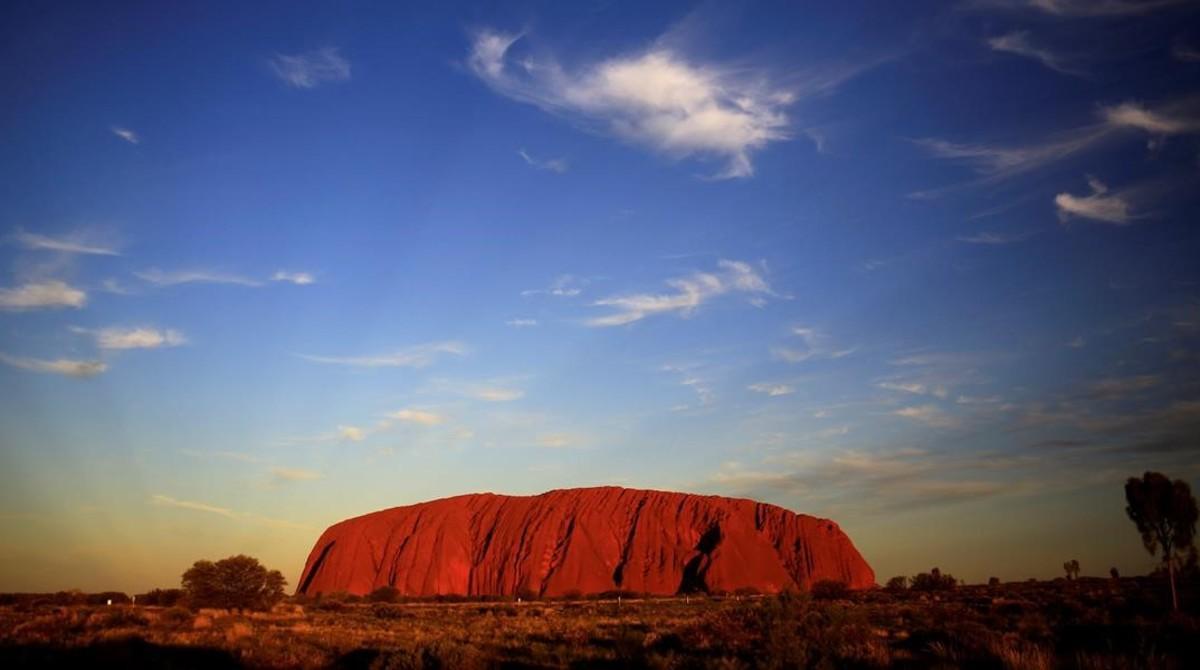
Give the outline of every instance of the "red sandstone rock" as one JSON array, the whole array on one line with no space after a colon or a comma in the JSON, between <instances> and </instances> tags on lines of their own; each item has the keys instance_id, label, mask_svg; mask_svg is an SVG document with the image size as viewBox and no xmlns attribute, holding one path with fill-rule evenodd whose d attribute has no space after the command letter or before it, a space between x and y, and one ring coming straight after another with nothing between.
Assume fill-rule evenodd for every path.
<instances>
[{"instance_id":1,"label":"red sandstone rock","mask_svg":"<svg viewBox=\"0 0 1200 670\"><path fill-rule=\"evenodd\" d=\"M874 572L835 523L751 500L610 487L558 490L527 497L480 494L465 495L380 511L340 522L325 530L308 557L297 592L304 595L340 591L361 595L391 585L405 595L426 596L448 594L486 596L590 594L619 590L665 595L686 591L730 592L744 587L766 593L806 588L814 582L831 578L861 589L875 584Z\"/></svg>"}]
</instances>

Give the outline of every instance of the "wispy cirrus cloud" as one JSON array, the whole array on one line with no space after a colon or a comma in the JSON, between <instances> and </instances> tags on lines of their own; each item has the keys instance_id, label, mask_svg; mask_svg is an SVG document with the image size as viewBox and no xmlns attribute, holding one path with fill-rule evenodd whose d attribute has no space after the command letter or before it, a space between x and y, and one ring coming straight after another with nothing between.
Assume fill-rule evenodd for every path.
<instances>
[{"instance_id":1,"label":"wispy cirrus cloud","mask_svg":"<svg viewBox=\"0 0 1200 670\"><path fill-rule=\"evenodd\" d=\"M442 424L445 420L445 417L437 413L431 411L412 408L405 408L387 414L387 418L405 423L416 424L426 426L433 426Z\"/></svg>"},{"instance_id":2,"label":"wispy cirrus cloud","mask_svg":"<svg viewBox=\"0 0 1200 670\"><path fill-rule=\"evenodd\" d=\"M119 251L111 246L90 242L82 233L63 237L55 237L23 231L19 231L14 234L13 239L27 249L37 251L47 251L71 254L112 256L120 255Z\"/></svg>"},{"instance_id":3,"label":"wispy cirrus cloud","mask_svg":"<svg viewBox=\"0 0 1200 670\"><path fill-rule=\"evenodd\" d=\"M117 137L131 144L136 145L140 144L141 138L136 132L127 128L116 126L111 127L111 132Z\"/></svg>"},{"instance_id":4,"label":"wispy cirrus cloud","mask_svg":"<svg viewBox=\"0 0 1200 670\"><path fill-rule=\"evenodd\" d=\"M829 359L838 359L852 354L856 348L843 348L836 346L830 337L826 333L811 327L797 325L790 329L791 335L798 339L798 343L776 346L771 348L771 355L778 360L794 364L812 360Z\"/></svg>"},{"instance_id":5,"label":"wispy cirrus cloud","mask_svg":"<svg viewBox=\"0 0 1200 670\"><path fill-rule=\"evenodd\" d=\"M314 481L322 478L321 474L315 471L297 468L281 467L271 467L270 472L274 480L280 482L291 482Z\"/></svg>"},{"instance_id":6,"label":"wispy cirrus cloud","mask_svg":"<svg viewBox=\"0 0 1200 670\"><path fill-rule=\"evenodd\" d=\"M660 44L640 53L611 57L566 70L554 59L512 58L510 52L523 35L486 29L475 32L467 60L469 69L497 93L521 102L535 105L547 112L593 126L631 142L673 157L702 156L715 157L726 163L715 178L750 177L754 171L750 154L770 144L790 138L789 121L784 110L798 99L797 92L774 88L765 83L764 75L721 64L692 62ZM828 91L850 74L830 77L818 87Z\"/></svg>"},{"instance_id":7,"label":"wispy cirrus cloud","mask_svg":"<svg viewBox=\"0 0 1200 670\"><path fill-rule=\"evenodd\" d=\"M988 39L986 44L994 51L1008 53L1037 61L1046 67L1062 74L1081 76L1081 72L1067 65L1067 58L1045 47L1036 46L1033 42L1028 31L1016 31Z\"/></svg>"},{"instance_id":8,"label":"wispy cirrus cloud","mask_svg":"<svg viewBox=\"0 0 1200 670\"><path fill-rule=\"evenodd\" d=\"M511 327L518 328L522 328L535 327L539 325L539 321L537 319L529 318L514 318L506 321L505 324Z\"/></svg>"},{"instance_id":9,"label":"wispy cirrus cloud","mask_svg":"<svg viewBox=\"0 0 1200 670\"><path fill-rule=\"evenodd\" d=\"M263 285L262 281L235 274L203 270L164 271L156 268L152 268L147 270L133 273L136 277L148 283L163 287L194 283L205 284L225 284L258 287Z\"/></svg>"},{"instance_id":10,"label":"wispy cirrus cloud","mask_svg":"<svg viewBox=\"0 0 1200 670\"><path fill-rule=\"evenodd\" d=\"M771 397L779 397L794 394L795 388L788 384L781 383L759 382L747 386L747 389L754 392L764 394Z\"/></svg>"},{"instance_id":11,"label":"wispy cirrus cloud","mask_svg":"<svg viewBox=\"0 0 1200 670\"><path fill-rule=\"evenodd\" d=\"M274 273L271 277L271 281L292 283L298 285L309 285L315 283L315 278L311 273L305 272L292 272L280 270Z\"/></svg>"},{"instance_id":12,"label":"wispy cirrus cloud","mask_svg":"<svg viewBox=\"0 0 1200 670\"><path fill-rule=\"evenodd\" d=\"M0 288L0 310L17 311L59 308L81 308L87 303L87 294L84 290L73 287L60 280L47 280L27 283L19 286L8 288Z\"/></svg>"},{"instance_id":13,"label":"wispy cirrus cloud","mask_svg":"<svg viewBox=\"0 0 1200 670\"><path fill-rule=\"evenodd\" d=\"M309 530L309 526L285 520L275 519L247 512L239 512L229 508L207 503L180 499L160 494L155 494L149 497L149 503L156 506L193 511L224 517L229 519L250 522L271 527L298 530Z\"/></svg>"},{"instance_id":14,"label":"wispy cirrus cloud","mask_svg":"<svg viewBox=\"0 0 1200 670\"><path fill-rule=\"evenodd\" d=\"M1033 236L1032 232L1011 234L982 231L981 232L969 235L960 235L955 238L957 241L969 244L979 245L998 246L1016 243L1026 240Z\"/></svg>"},{"instance_id":15,"label":"wispy cirrus cloud","mask_svg":"<svg viewBox=\"0 0 1200 670\"><path fill-rule=\"evenodd\" d=\"M21 357L0 353L0 362L10 366L35 372L57 374L74 377L89 377L101 374L108 369L107 364L101 361L94 361L66 359L57 359L51 360Z\"/></svg>"},{"instance_id":16,"label":"wispy cirrus cloud","mask_svg":"<svg viewBox=\"0 0 1200 670\"><path fill-rule=\"evenodd\" d=\"M1097 107L1098 122L1050 135L1042 141L1028 144L1007 146L987 143L960 143L938 138L920 138L911 141L934 157L959 163L971 168L980 175L980 179L956 186L992 184L1079 156L1131 130L1138 130L1160 138L1173 135L1200 133L1200 97L1188 98L1166 102L1154 108L1132 101L1110 106ZM932 198L955 186L909 194L915 198Z\"/></svg>"},{"instance_id":17,"label":"wispy cirrus cloud","mask_svg":"<svg viewBox=\"0 0 1200 670\"><path fill-rule=\"evenodd\" d=\"M109 350L150 349L172 347L179 346L186 343L187 339L181 332L171 329L161 329L149 327L126 328L111 327L100 329L71 328L73 332L94 336L98 348Z\"/></svg>"},{"instance_id":18,"label":"wispy cirrus cloud","mask_svg":"<svg viewBox=\"0 0 1200 670\"><path fill-rule=\"evenodd\" d=\"M959 420L936 405L930 404L905 407L892 411L894 415L922 423L931 427L940 428L950 428L960 425Z\"/></svg>"},{"instance_id":19,"label":"wispy cirrus cloud","mask_svg":"<svg viewBox=\"0 0 1200 670\"><path fill-rule=\"evenodd\" d=\"M527 165L537 169L561 174L566 172L569 168L568 162L562 158L540 158L530 155L523 147L516 152Z\"/></svg>"},{"instance_id":20,"label":"wispy cirrus cloud","mask_svg":"<svg viewBox=\"0 0 1200 670\"><path fill-rule=\"evenodd\" d=\"M411 346L386 354L363 356L323 356L299 354L300 358L317 363L369 368L386 367L398 367L419 368L429 366L445 355L462 356L469 351L463 343L456 341L441 341Z\"/></svg>"},{"instance_id":21,"label":"wispy cirrus cloud","mask_svg":"<svg viewBox=\"0 0 1200 670\"><path fill-rule=\"evenodd\" d=\"M268 60L272 72L282 81L293 88L312 89L324 83L350 80L351 74L351 63L341 55L337 47L327 47L293 55L277 54Z\"/></svg>"},{"instance_id":22,"label":"wispy cirrus cloud","mask_svg":"<svg viewBox=\"0 0 1200 670\"><path fill-rule=\"evenodd\" d=\"M150 502L155 505L202 512L233 518L236 516L232 509L199 502L178 499L168 496L159 494L151 495Z\"/></svg>"},{"instance_id":23,"label":"wispy cirrus cloud","mask_svg":"<svg viewBox=\"0 0 1200 670\"><path fill-rule=\"evenodd\" d=\"M671 288L671 292L656 294L643 293L609 297L594 301L594 306L615 308L615 313L588 319L585 324L595 327L609 327L629 324L654 315L675 313L685 317L693 314L705 303L717 297L734 293L748 294L758 305L767 296L774 295L767 281L753 265L742 261L721 260L717 263L718 271L714 273L699 272L683 277L667 280L666 284Z\"/></svg>"},{"instance_id":24,"label":"wispy cirrus cloud","mask_svg":"<svg viewBox=\"0 0 1200 670\"><path fill-rule=\"evenodd\" d=\"M1038 10L1048 14L1064 17L1085 18L1097 18L1142 15L1187 4L1191 0L991 0L993 4L1015 7L1025 7Z\"/></svg>"},{"instance_id":25,"label":"wispy cirrus cloud","mask_svg":"<svg viewBox=\"0 0 1200 670\"><path fill-rule=\"evenodd\" d=\"M1096 178L1088 177L1088 183L1093 192L1086 196L1076 196L1066 192L1058 193L1053 199L1061 221L1065 222L1076 217L1118 225L1126 225L1133 222L1137 217L1131 212L1131 204L1123 194L1110 194L1107 186Z\"/></svg>"},{"instance_id":26,"label":"wispy cirrus cloud","mask_svg":"<svg viewBox=\"0 0 1200 670\"><path fill-rule=\"evenodd\" d=\"M547 287L542 289L528 289L521 292L521 296L546 295L557 297L572 297L577 296L582 293L584 287L589 283L588 280L568 274L556 276Z\"/></svg>"}]
</instances>

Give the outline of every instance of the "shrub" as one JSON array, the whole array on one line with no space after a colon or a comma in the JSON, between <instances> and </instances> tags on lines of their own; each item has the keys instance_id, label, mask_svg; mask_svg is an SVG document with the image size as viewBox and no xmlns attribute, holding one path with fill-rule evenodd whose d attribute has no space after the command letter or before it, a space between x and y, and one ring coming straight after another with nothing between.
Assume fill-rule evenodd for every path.
<instances>
[{"instance_id":1,"label":"shrub","mask_svg":"<svg viewBox=\"0 0 1200 670\"><path fill-rule=\"evenodd\" d=\"M988 587L994 588L999 587L1001 583L997 577L990 577L988 581Z\"/></svg>"},{"instance_id":2,"label":"shrub","mask_svg":"<svg viewBox=\"0 0 1200 670\"><path fill-rule=\"evenodd\" d=\"M811 588L811 594L815 599L822 600L834 600L843 599L847 597L849 593L848 585L844 582L833 580L821 580L814 583Z\"/></svg>"},{"instance_id":3,"label":"shrub","mask_svg":"<svg viewBox=\"0 0 1200 670\"><path fill-rule=\"evenodd\" d=\"M401 598L401 594L399 590L392 586L383 586L371 592L366 598L369 602L380 603L395 603Z\"/></svg>"},{"instance_id":4,"label":"shrub","mask_svg":"<svg viewBox=\"0 0 1200 670\"><path fill-rule=\"evenodd\" d=\"M917 591L940 591L951 590L955 588L957 584L957 580L951 575L941 573L940 569L935 567L928 573L920 573L912 577L911 582L911 589Z\"/></svg>"},{"instance_id":5,"label":"shrub","mask_svg":"<svg viewBox=\"0 0 1200 670\"><path fill-rule=\"evenodd\" d=\"M268 610L283 597L286 581L278 570L267 570L257 559L242 554L213 562L205 560L197 561L182 577L183 590L189 603L195 607L207 607L227 609L239 609Z\"/></svg>"},{"instance_id":6,"label":"shrub","mask_svg":"<svg viewBox=\"0 0 1200 670\"><path fill-rule=\"evenodd\" d=\"M909 579L905 576L902 575L898 576L894 576L887 581L885 588L890 591L901 591L907 589L909 584Z\"/></svg>"},{"instance_id":7,"label":"shrub","mask_svg":"<svg viewBox=\"0 0 1200 670\"><path fill-rule=\"evenodd\" d=\"M182 589L154 589L148 592L136 595L136 603L140 605L151 606L171 607L176 605L182 600L184 593Z\"/></svg>"}]
</instances>

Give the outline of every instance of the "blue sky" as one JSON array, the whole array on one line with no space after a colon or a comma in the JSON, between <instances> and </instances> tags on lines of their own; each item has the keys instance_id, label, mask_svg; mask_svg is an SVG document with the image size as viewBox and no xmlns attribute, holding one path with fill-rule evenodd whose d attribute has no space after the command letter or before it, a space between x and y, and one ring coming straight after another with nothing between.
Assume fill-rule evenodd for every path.
<instances>
[{"instance_id":1,"label":"blue sky","mask_svg":"<svg viewBox=\"0 0 1200 670\"><path fill-rule=\"evenodd\" d=\"M936 566L972 580L1053 576L1072 557L1089 573L1145 571L1153 564L1123 513L1122 481L1151 468L1197 483L1200 410L1200 240L1195 219L1200 168L1200 34L1187 28L1197 9L1185 1L983 0L963 3L495 4L426 7L207 3L190 6L9 3L0 16L0 441L0 591L169 587L194 559L250 552L294 580L316 535L331 522L376 509L471 491L529 494L562 487L610 484L754 497L839 521L883 578Z\"/></svg>"}]
</instances>

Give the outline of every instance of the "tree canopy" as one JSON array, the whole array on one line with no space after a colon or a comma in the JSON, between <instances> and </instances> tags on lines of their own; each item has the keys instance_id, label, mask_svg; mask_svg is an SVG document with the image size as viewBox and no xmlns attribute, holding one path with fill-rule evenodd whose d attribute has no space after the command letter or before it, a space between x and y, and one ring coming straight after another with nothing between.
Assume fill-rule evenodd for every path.
<instances>
[{"instance_id":1,"label":"tree canopy","mask_svg":"<svg viewBox=\"0 0 1200 670\"><path fill-rule=\"evenodd\" d=\"M192 606L234 609L268 609L283 597L286 580L278 570L269 570L256 559L245 555L238 555L215 561L199 560L182 575L182 585L188 601Z\"/></svg>"}]
</instances>

